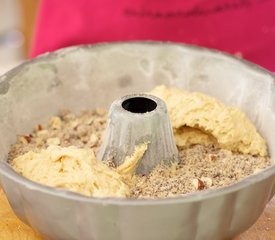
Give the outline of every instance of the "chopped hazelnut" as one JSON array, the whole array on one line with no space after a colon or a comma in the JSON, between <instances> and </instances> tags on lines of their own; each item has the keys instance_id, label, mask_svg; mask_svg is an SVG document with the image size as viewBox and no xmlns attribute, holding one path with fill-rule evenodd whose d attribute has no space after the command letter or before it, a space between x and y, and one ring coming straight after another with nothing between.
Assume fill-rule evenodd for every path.
<instances>
[{"instance_id":1,"label":"chopped hazelnut","mask_svg":"<svg viewBox=\"0 0 275 240\"><path fill-rule=\"evenodd\" d=\"M62 121L60 117L52 117L49 122L50 127L54 129L60 129L62 124Z\"/></svg>"},{"instance_id":2,"label":"chopped hazelnut","mask_svg":"<svg viewBox=\"0 0 275 240\"><path fill-rule=\"evenodd\" d=\"M203 181L197 178L195 179L194 180L193 178L192 183L196 190L203 190L205 186L204 185Z\"/></svg>"}]
</instances>

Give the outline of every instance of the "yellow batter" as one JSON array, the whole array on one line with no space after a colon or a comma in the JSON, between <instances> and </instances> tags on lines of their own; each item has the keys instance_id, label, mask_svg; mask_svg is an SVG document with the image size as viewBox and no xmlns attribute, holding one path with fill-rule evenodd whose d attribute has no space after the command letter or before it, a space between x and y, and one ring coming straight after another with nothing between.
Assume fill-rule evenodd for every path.
<instances>
[{"instance_id":1,"label":"yellow batter","mask_svg":"<svg viewBox=\"0 0 275 240\"><path fill-rule=\"evenodd\" d=\"M197 92L189 92L174 88L168 88L164 86L158 86L150 93L162 99L166 102L174 132L176 144L181 147L186 147L195 144L213 145L233 151L237 151L241 153L247 154L267 156L267 147L265 141L257 132L254 126L244 113L236 108L231 107L227 107L222 103L214 98ZM17 171L27 178L39 183L54 187L66 189L90 196L101 197L127 197L130 193L129 186L125 184L124 179L133 176L138 163L147 149L147 142L135 147L134 155L126 157L123 164L116 169L111 169L102 162L97 160L92 150L81 149L72 146L64 148L58 146L52 145L46 149L39 152L35 152L31 151L14 159L12 164L16 171ZM55 120L55 127L58 128L59 122Z\"/></svg>"},{"instance_id":2,"label":"yellow batter","mask_svg":"<svg viewBox=\"0 0 275 240\"><path fill-rule=\"evenodd\" d=\"M267 155L267 148L265 140L261 137L254 126L244 113L236 108L226 106L215 98L196 92L188 92L181 89L172 88L168 88L165 86L158 86L150 92L152 94L162 99L166 102L172 126L174 130L176 145L183 147L187 147L193 144L199 143L207 145L209 144L213 144L221 148L246 154L265 156Z\"/></svg>"},{"instance_id":3,"label":"yellow batter","mask_svg":"<svg viewBox=\"0 0 275 240\"><path fill-rule=\"evenodd\" d=\"M101 161L97 160L92 150L82 149L75 147L63 147L52 145L46 149L39 152L35 152L31 151L14 159L12 163L14 169L27 178L36 182L58 188L63 188L89 196L102 197L127 197L129 194L129 187L124 182L124 177L134 174L137 164L147 149L147 144L142 144L137 146L136 146L133 155L126 158L123 164L119 166L117 170L110 168Z\"/></svg>"}]
</instances>

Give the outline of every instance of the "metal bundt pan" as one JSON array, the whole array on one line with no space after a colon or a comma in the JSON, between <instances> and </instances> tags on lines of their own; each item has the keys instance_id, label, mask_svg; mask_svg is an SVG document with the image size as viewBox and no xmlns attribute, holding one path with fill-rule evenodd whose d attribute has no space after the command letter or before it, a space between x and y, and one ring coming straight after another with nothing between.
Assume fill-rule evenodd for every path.
<instances>
[{"instance_id":1,"label":"metal bundt pan","mask_svg":"<svg viewBox=\"0 0 275 240\"><path fill-rule=\"evenodd\" d=\"M173 240L186 239L207 240L230 239L245 230L255 222L275 192L275 165L234 185L217 190L208 190L176 198L157 200L98 199L83 196L62 190L55 189L32 182L17 174L6 162L10 144L15 142L16 135L31 132L35 124L46 122L49 116L57 113L59 109L68 108L74 111L87 108L102 107L108 108L112 101L124 95L148 91L159 84L200 91L216 97L228 104L237 106L247 113L260 132L267 140L271 157L275 158L275 97L274 76L262 68L219 52L186 45L155 42L130 42L74 47L47 54L25 63L7 73L0 78L0 181L11 205L18 217L38 231L47 239L61 240L70 239L109 240Z\"/></svg>"}]
</instances>

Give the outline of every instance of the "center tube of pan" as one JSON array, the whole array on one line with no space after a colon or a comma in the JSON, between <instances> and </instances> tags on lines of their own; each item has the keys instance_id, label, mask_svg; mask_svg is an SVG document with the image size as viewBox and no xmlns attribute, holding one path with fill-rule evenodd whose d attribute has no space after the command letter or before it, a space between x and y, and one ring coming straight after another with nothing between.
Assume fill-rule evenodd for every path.
<instances>
[{"instance_id":1,"label":"center tube of pan","mask_svg":"<svg viewBox=\"0 0 275 240\"><path fill-rule=\"evenodd\" d=\"M109 111L109 118L102 146L97 157L103 161L108 161L112 160L117 166L123 163L127 156L131 156L133 154L135 147L140 144L148 143L148 147L145 153L139 163L136 172L138 174L149 174L152 169L161 163L168 164L178 161L178 152L174 140L173 132L165 103L160 99L154 96L147 94L134 94L132 95L128 95L113 102Z\"/></svg>"}]
</instances>

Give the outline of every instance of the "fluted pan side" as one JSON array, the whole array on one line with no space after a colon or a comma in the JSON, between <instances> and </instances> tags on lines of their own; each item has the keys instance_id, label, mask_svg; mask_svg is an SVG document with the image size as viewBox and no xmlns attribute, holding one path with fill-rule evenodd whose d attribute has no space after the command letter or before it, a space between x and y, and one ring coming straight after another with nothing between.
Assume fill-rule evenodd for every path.
<instances>
[{"instance_id":1,"label":"fluted pan side","mask_svg":"<svg viewBox=\"0 0 275 240\"><path fill-rule=\"evenodd\" d=\"M275 79L274 75L256 66L239 59L228 56L222 53L180 44L144 42L142 43L117 43L67 48L54 53L48 54L27 62L8 73L0 77L0 182L14 211L18 217L48 239L61 240L65 239L76 240L177 240L181 239L194 240L212 240L231 239L252 225L261 214L266 204L275 193L275 100ZM213 190L207 190L179 197L156 200L142 200L86 197L70 192L37 184L16 173L6 161L10 145L16 140L16 134L29 134L37 123L46 123L48 118L64 108L76 112L82 109L107 108L114 99L135 92L145 92L160 84L181 88L191 91L199 91L217 98L227 104L237 106L248 115L267 142L273 165L266 169L237 183L227 187Z\"/></svg>"}]
</instances>

